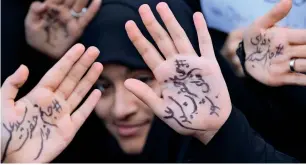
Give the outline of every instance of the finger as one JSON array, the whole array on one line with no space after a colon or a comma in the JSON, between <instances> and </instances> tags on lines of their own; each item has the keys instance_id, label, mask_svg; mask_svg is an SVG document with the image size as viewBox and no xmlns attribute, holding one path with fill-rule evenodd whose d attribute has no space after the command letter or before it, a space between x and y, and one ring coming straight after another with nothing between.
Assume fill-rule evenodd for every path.
<instances>
[{"instance_id":1,"label":"finger","mask_svg":"<svg viewBox=\"0 0 306 165\"><path fill-rule=\"evenodd\" d=\"M198 37L199 46L201 54L201 56L205 57L214 58L215 58L214 53L214 52L210 35L208 30L207 27L205 20L202 13L198 12L196 12L193 17Z\"/></svg>"},{"instance_id":2,"label":"finger","mask_svg":"<svg viewBox=\"0 0 306 165\"><path fill-rule=\"evenodd\" d=\"M295 60L295 64L294 68L296 72L306 73L306 58L299 58L301 59L297 59Z\"/></svg>"},{"instance_id":3,"label":"finger","mask_svg":"<svg viewBox=\"0 0 306 165\"><path fill-rule=\"evenodd\" d=\"M75 1L76 0L65 0L64 4L65 4L66 7L70 9L70 7L71 9L73 5Z\"/></svg>"},{"instance_id":4,"label":"finger","mask_svg":"<svg viewBox=\"0 0 306 165\"><path fill-rule=\"evenodd\" d=\"M140 7L139 10L140 15L143 22L150 34L158 46L160 50L166 58L169 57L173 56L173 55L178 53L174 45L172 40L168 34L164 29L158 22L154 16L149 6L150 5L145 4Z\"/></svg>"},{"instance_id":5,"label":"finger","mask_svg":"<svg viewBox=\"0 0 306 165\"><path fill-rule=\"evenodd\" d=\"M5 99L5 102L3 102L4 106L7 102L7 105L12 106L14 106L14 99L16 98L19 88L23 86L27 79L29 74L29 70L28 69L25 65L21 65L14 73L5 80L2 86L2 96L1 96L4 101Z\"/></svg>"},{"instance_id":6,"label":"finger","mask_svg":"<svg viewBox=\"0 0 306 165\"><path fill-rule=\"evenodd\" d=\"M129 38L140 54L146 63L152 71L162 62L164 61L160 54L159 53L155 48L143 35L137 26L134 21L128 21L125 26L127 33Z\"/></svg>"},{"instance_id":7,"label":"finger","mask_svg":"<svg viewBox=\"0 0 306 165\"><path fill-rule=\"evenodd\" d=\"M290 0L282 0L277 4L266 14L255 21L255 24L259 26L257 27L268 28L269 28L273 26L282 19L288 14L292 6L292 1Z\"/></svg>"},{"instance_id":8,"label":"finger","mask_svg":"<svg viewBox=\"0 0 306 165\"><path fill-rule=\"evenodd\" d=\"M242 41L240 40L235 40L234 42L233 40L231 44L229 44L228 53L229 58L232 58L237 57L238 58L236 54L236 51L238 47L240 42Z\"/></svg>"},{"instance_id":9,"label":"finger","mask_svg":"<svg viewBox=\"0 0 306 165\"><path fill-rule=\"evenodd\" d=\"M26 18L26 24L27 22L31 24L31 23L40 21L41 19L41 13L45 12L47 9L47 5L44 3L37 1L36 1L32 3L30 7L29 11Z\"/></svg>"},{"instance_id":10,"label":"finger","mask_svg":"<svg viewBox=\"0 0 306 165\"><path fill-rule=\"evenodd\" d=\"M180 25L176 19L174 15L167 4L164 2L160 2L157 6L156 8L163 21L167 28L178 51L183 54L196 54L193 47L188 38L184 30Z\"/></svg>"},{"instance_id":11,"label":"finger","mask_svg":"<svg viewBox=\"0 0 306 165\"><path fill-rule=\"evenodd\" d=\"M81 106L79 109L74 112L71 116L71 120L74 124L76 129L75 131L77 132L78 130L83 124L93 110L96 105L101 97L101 92L99 90L95 89Z\"/></svg>"},{"instance_id":12,"label":"finger","mask_svg":"<svg viewBox=\"0 0 306 165\"><path fill-rule=\"evenodd\" d=\"M290 44L301 44L305 45L306 43L306 29L287 29L288 39L288 40Z\"/></svg>"},{"instance_id":13,"label":"finger","mask_svg":"<svg viewBox=\"0 0 306 165\"><path fill-rule=\"evenodd\" d=\"M157 95L148 85L138 80L134 79L127 79L124 83L125 87L131 92L138 98L151 108L155 113L157 116L161 116L162 115L160 111L163 105L163 100L159 97Z\"/></svg>"},{"instance_id":14,"label":"finger","mask_svg":"<svg viewBox=\"0 0 306 165\"><path fill-rule=\"evenodd\" d=\"M47 3L52 4L63 4L64 2L64 0L46 0Z\"/></svg>"},{"instance_id":15,"label":"finger","mask_svg":"<svg viewBox=\"0 0 306 165\"><path fill-rule=\"evenodd\" d=\"M48 88L53 91L57 88L64 79L69 71L76 61L78 61L78 60L84 52L85 51L85 47L81 44L77 44L67 51L67 52L51 69L47 72L41 80L38 85Z\"/></svg>"},{"instance_id":16,"label":"finger","mask_svg":"<svg viewBox=\"0 0 306 165\"><path fill-rule=\"evenodd\" d=\"M306 45L300 45L296 46L293 46L291 47L289 52L288 53L291 58L306 58Z\"/></svg>"},{"instance_id":17,"label":"finger","mask_svg":"<svg viewBox=\"0 0 306 165\"><path fill-rule=\"evenodd\" d=\"M103 67L101 63L97 62L95 63L94 63L88 72L80 82L72 93L67 100L71 107L71 110L75 109L80 102L81 102L93 85L96 82L100 75L103 69Z\"/></svg>"},{"instance_id":18,"label":"finger","mask_svg":"<svg viewBox=\"0 0 306 165\"><path fill-rule=\"evenodd\" d=\"M306 75L301 73L289 73L288 75L284 76L283 80L284 82L284 83L292 85L295 85L306 86Z\"/></svg>"},{"instance_id":19,"label":"finger","mask_svg":"<svg viewBox=\"0 0 306 165\"><path fill-rule=\"evenodd\" d=\"M243 28L235 30L232 32L231 31L231 35L233 36L233 40L234 39L242 40L243 38L243 33L245 29Z\"/></svg>"},{"instance_id":20,"label":"finger","mask_svg":"<svg viewBox=\"0 0 306 165\"><path fill-rule=\"evenodd\" d=\"M86 6L88 2L88 0L76 0L74 4L72 9L76 12L78 13L81 12L84 7L86 7Z\"/></svg>"},{"instance_id":21,"label":"finger","mask_svg":"<svg viewBox=\"0 0 306 165\"><path fill-rule=\"evenodd\" d=\"M57 89L56 92L56 94L58 94L64 98L65 99L66 99L70 96L72 92L79 82L79 81L92 64L95 61L99 54L99 50L95 47L91 47L87 49L87 50L77 63L73 66L71 70Z\"/></svg>"},{"instance_id":22,"label":"finger","mask_svg":"<svg viewBox=\"0 0 306 165\"><path fill-rule=\"evenodd\" d=\"M83 16L79 18L78 22L81 28L85 28L90 22L94 17L99 10L102 3L102 1L100 0L93 0L88 8L86 12Z\"/></svg>"}]
</instances>

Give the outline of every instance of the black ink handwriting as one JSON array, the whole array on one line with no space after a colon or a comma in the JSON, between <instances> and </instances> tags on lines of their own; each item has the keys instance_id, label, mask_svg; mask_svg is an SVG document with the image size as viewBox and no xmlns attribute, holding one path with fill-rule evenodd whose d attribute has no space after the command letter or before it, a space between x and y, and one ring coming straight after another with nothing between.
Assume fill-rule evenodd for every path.
<instances>
[{"instance_id":1,"label":"black ink handwriting","mask_svg":"<svg viewBox=\"0 0 306 165\"><path fill-rule=\"evenodd\" d=\"M165 116L164 119L171 119L171 118L175 120L180 126L186 129L200 131L207 131L203 129L192 128L184 125L179 121L179 120L174 117L174 113L172 109L168 107L167 106L167 110L165 110L165 112L171 115L169 116Z\"/></svg>"},{"instance_id":2,"label":"black ink handwriting","mask_svg":"<svg viewBox=\"0 0 306 165\"><path fill-rule=\"evenodd\" d=\"M209 101L211 105L210 110L211 110L210 115L213 115L214 114L219 117L219 115L216 111L221 109L213 103L213 102L209 97L205 96L205 98Z\"/></svg>"},{"instance_id":3,"label":"black ink handwriting","mask_svg":"<svg viewBox=\"0 0 306 165\"><path fill-rule=\"evenodd\" d=\"M168 96L169 99L176 103L179 108L180 108L182 112L182 116L179 117L183 119L182 122L187 122L191 124L191 121L189 121L183 109L183 107L173 98L174 97Z\"/></svg>"}]
</instances>

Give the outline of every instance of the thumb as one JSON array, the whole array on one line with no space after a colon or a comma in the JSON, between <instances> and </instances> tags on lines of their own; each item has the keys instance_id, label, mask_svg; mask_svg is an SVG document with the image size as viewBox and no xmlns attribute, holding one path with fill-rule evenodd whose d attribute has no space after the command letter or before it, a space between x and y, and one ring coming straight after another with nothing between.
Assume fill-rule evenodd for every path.
<instances>
[{"instance_id":1,"label":"thumb","mask_svg":"<svg viewBox=\"0 0 306 165\"><path fill-rule=\"evenodd\" d=\"M157 95L148 85L138 80L134 79L127 79L124 83L125 87L131 92L138 98L142 101L153 110L156 115L159 116L160 110L162 108L163 104L163 100L159 97Z\"/></svg>"},{"instance_id":2,"label":"thumb","mask_svg":"<svg viewBox=\"0 0 306 165\"><path fill-rule=\"evenodd\" d=\"M6 103L13 105L14 105L14 99L16 98L19 88L23 86L27 79L29 74L29 70L28 69L25 65L21 65L15 72L4 81L2 88L2 100L6 101L3 103L7 104Z\"/></svg>"},{"instance_id":3,"label":"thumb","mask_svg":"<svg viewBox=\"0 0 306 165\"><path fill-rule=\"evenodd\" d=\"M37 1L36 1L32 3L29 10L26 20L32 22L39 21L41 18L41 13L45 12L47 8L47 5L44 3Z\"/></svg>"},{"instance_id":4,"label":"thumb","mask_svg":"<svg viewBox=\"0 0 306 165\"><path fill-rule=\"evenodd\" d=\"M255 22L258 26L266 29L271 27L273 26L282 19L288 14L292 6L292 0L282 0L272 8L268 13L261 17L256 21Z\"/></svg>"}]
</instances>

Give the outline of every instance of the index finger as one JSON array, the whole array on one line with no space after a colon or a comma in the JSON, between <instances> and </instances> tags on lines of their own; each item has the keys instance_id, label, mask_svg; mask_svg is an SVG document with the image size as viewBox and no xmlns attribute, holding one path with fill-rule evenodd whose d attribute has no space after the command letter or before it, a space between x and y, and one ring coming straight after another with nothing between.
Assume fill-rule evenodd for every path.
<instances>
[{"instance_id":1,"label":"index finger","mask_svg":"<svg viewBox=\"0 0 306 165\"><path fill-rule=\"evenodd\" d=\"M84 52L85 51L85 47L81 44L77 44L67 51L67 52L49 71L45 74L41 80L38 85L51 89L53 91L57 88L66 76L76 61L78 61L78 60Z\"/></svg>"}]
</instances>

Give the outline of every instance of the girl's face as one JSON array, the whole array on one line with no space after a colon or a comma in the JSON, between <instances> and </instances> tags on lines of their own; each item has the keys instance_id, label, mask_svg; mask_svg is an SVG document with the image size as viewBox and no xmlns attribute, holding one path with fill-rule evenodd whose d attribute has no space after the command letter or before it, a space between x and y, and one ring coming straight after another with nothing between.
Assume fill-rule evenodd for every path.
<instances>
[{"instance_id":1,"label":"girl's face","mask_svg":"<svg viewBox=\"0 0 306 165\"><path fill-rule=\"evenodd\" d=\"M149 70L131 70L125 66L112 64L104 64L104 70L96 84L98 88L102 91L102 96L97 105L95 109L98 116L102 119L106 127L109 131L116 139L121 147L123 151L129 154L136 154L141 152L145 144L153 119L154 115L152 110L132 93L125 88L124 83L126 79L131 78L137 79L145 83L149 86L158 94L160 93L160 89L158 84L153 75Z\"/></svg>"}]
</instances>

